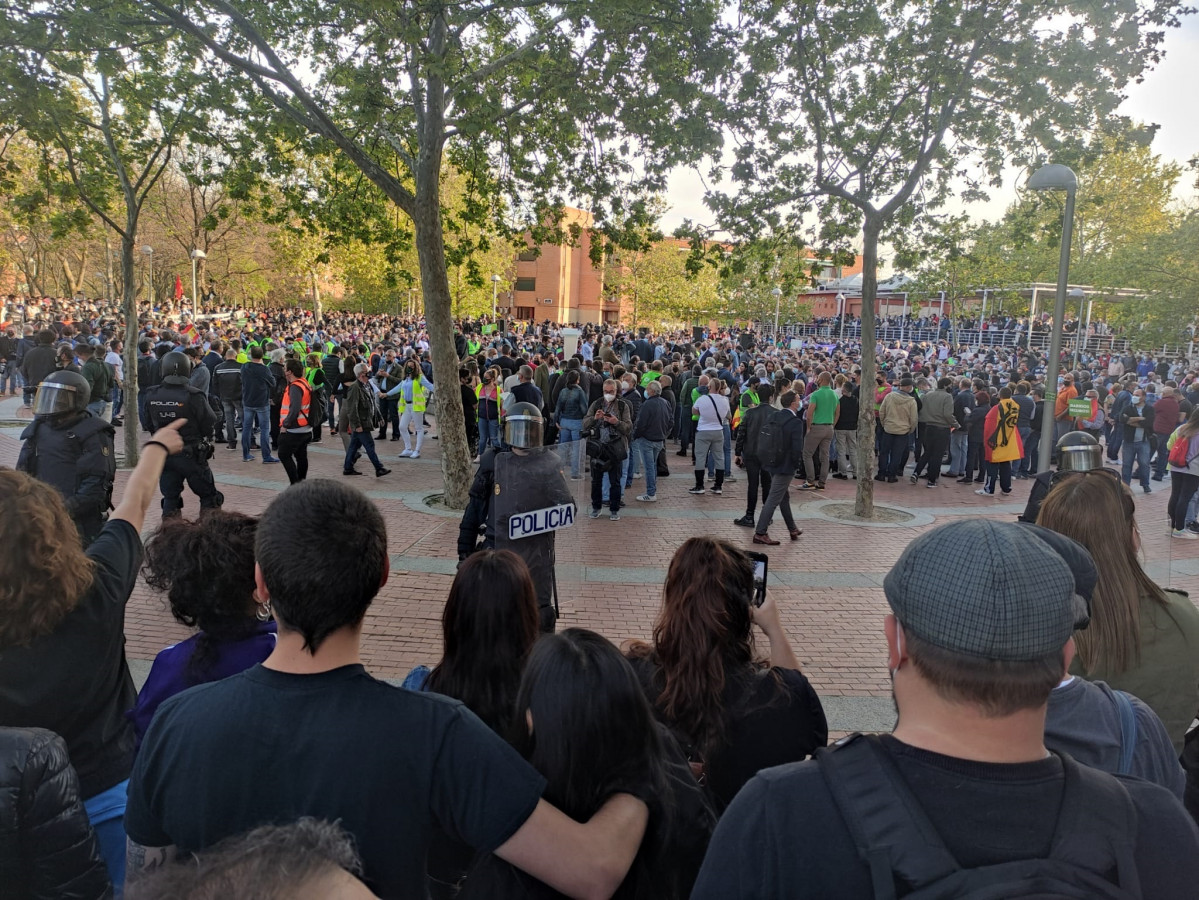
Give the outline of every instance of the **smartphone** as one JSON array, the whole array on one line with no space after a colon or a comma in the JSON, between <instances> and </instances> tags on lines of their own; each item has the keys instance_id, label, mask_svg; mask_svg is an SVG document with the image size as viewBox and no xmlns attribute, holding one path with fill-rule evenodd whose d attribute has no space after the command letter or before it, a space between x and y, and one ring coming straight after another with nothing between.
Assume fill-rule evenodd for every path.
<instances>
[{"instance_id":1,"label":"smartphone","mask_svg":"<svg viewBox=\"0 0 1199 900\"><path fill-rule=\"evenodd\" d=\"M753 588L751 602L756 606L760 607L765 599L768 564L768 557L765 553L755 552L747 552L753 566Z\"/></svg>"}]
</instances>

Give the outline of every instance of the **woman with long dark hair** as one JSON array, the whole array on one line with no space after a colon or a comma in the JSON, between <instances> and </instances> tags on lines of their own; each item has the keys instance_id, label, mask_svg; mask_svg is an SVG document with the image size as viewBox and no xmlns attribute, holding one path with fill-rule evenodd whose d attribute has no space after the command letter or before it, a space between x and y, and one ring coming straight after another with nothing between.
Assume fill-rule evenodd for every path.
<instances>
[{"instance_id":1,"label":"woman with long dark hair","mask_svg":"<svg viewBox=\"0 0 1199 900\"><path fill-rule=\"evenodd\" d=\"M515 701L526 661L538 635L539 615L535 588L525 561L510 551L485 550L472 554L462 562L452 584L442 617L443 655L433 670L421 665L410 671L403 684L406 689L438 693L461 701L494 731L506 738L511 730L516 708ZM432 896L437 900L452 897L473 856L472 849L439 831L431 841L428 857L428 872Z\"/></svg>"},{"instance_id":2,"label":"woman with long dark hair","mask_svg":"<svg viewBox=\"0 0 1199 900\"><path fill-rule=\"evenodd\" d=\"M144 577L150 586L167 593L171 613L181 624L200 630L195 635L158 653L133 710L128 714L135 726L139 744L160 704L186 688L228 677L266 660L276 645L276 628L268 602L260 603L256 600L254 543L258 519L244 514L215 509L196 520L166 519L145 545Z\"/></svg>"},{"instance_id":3,"label":"woman with long dark hair","mask_svg":"<svg viewBox=\"0 0 1199 900\"><path fill-rule=\"evenodd\" d=\"M535 588L524 560L510 551L477 551L461 563L452 585L442 616L443 656L432 670L420 665L405 678L405 688L435 692L458 699L496 732L506 736L514 708L513 704L525 662L538 634L538 609Z\"/></svg>"},{"instance_id":4,"label":"woman with long dark hair","mask_svg":"<svg viewBox=\"0 0 1199 900\"><path fill-rule=\"evenodd\" d=\"M650 812L645 838L631 868L614 897L668 900L688 897L716 818L687 769L677 744L657 724L633 670L610 641L589 630L574 628L542 637L531 654L518 691L511 739L514 746L546 779L544 798L579 821L588 821L615 792L631 792L646 802ZM494 856L485 857L467 877L461 898L556 898L562 895Z\"/></svg>"},{"instance_id":5,"label":"woman with long dark hair","mask_svg":"<svg viewBox=\"0 0 1199 900\"><path fill-rule=\"evenodd\" d=\"M1170 461L1171 491L1168 506L1173 538L1196 539L1199 535L1187 529L1187 512L1192 499L1199 487L1199 408L1191 412L1185 423L1179 426L1169 438L1165 450L1170 456L1181 457ZM1186 450L1175 452L1178 443L1186 443Z\"/></svg>"},{"instance_id":6,"label":"woman with long dark hair","mask_svg":"<svg viewBox=\"0 0 1199 900\"><path fill-rule=\"evenodd\" d=\"M708 785L720 809L724 808L744 783L763 768L804 759L827 742L827 724L820 700L802 672L769 592L762 606L754 606L752 561L731 543L707 537L692 537L676 551L669 568L652 643L632 642L625 650L658 717L679 740L696 770ZM770 654L766 661L758 657L752 631L756 623L769 640Z\"/></svg>"}]
</instances>

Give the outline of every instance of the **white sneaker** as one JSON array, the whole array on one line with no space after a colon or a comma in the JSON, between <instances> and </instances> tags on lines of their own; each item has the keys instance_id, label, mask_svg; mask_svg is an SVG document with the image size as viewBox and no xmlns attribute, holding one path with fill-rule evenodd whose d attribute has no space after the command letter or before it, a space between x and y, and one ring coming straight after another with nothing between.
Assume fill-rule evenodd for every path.
<instances>
[{"instance_id":1,"label":"white sneaker","mask_svg":"<svg viewBox=\"0 0 1199 900\"><path fill-rule=\"evenodd\" d=\"M994 496L993 492L987 491L984 487L983 489L979 489L974 492L978 495L989 496Z\"/></svg>"},{"instance_id":2,"label":"white sneaker","mask_svg":"<svg viewBox=\"0 0 1199 900\"><path fill-rule=\"evenodd\" d=\"M420 454L418 451L414 451L410 454L410 458L415 459L420 458Z\"/></svg>"},{"instance_id":3,"label":"white sneaker","mask_svg":"<svg viewBox=\"0 0 1199 900\"><path fill-rule=\"evenodd\" d=\"M657 497L654 495L643 494L641 495L637 495L635 499L642 502L657 502ZM1199 537L1197 534L1196 537Z\"/></svg>"},{"instance_id":4,"label":"white sneaker","mask_svg":"<svg viewBox=\"0 0 1199 900\"><path fill-rule=\"evenodd\" d=\"M399 458L404 458L411 457L413 451L409 450L404 450L399 453Z\"/></svg>"},{"instance_id":5,"label":"white sneaker","mask_svg":"<svg viewBox=\"0 0 1199 900\"><path fill-rule=\"evenodd\" d=\"M1199 539L1199 534L1185 529L1177 530L1172 531L1172 537L1181 539L1194 540Z\"/></svg>"}]
</instances>

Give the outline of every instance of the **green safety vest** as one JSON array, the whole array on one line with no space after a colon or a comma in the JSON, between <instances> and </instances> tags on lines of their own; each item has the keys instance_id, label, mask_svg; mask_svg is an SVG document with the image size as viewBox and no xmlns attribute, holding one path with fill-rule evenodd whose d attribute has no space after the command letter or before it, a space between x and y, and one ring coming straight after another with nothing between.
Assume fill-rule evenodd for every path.
<instances>
[{"instance_id":1,"label":"green safety vest","mask_svg":"<svg viewBox=\"0 0 1199 900\"><path fill-rule=\"evenodd\" d=\"M236 361L240 364L244 364L248 361L249 357L246 351L244 349L239 351L236 357Z\"/></svg>"},{"instance_id":2,"label":"green safety vest","mask_svg":"<svg viewBox=\"0 0 1199 900\"><path fill-rule=\"evenodd\" d=\"M742 393L739 406L744 409L761 404L758 394L754 391L748 389Z\"/></svg>"},{"instance_id":3,"label":"green safety vest","mask_svg":"<svg viewBox=\"0 0 1199 900\"><path fill-rule=\"evenodd\" d=\"M662 373L655 371L648 371L640 378L640 386L644 387L653 381L660 379Z\"/></svg>"},{"instance_id":4,"label":"green safety vest","mask_svg":"<svg viewBox=\"0 0 1199 900\"><path fill-rule=\"evenodd\" d=\"M426 395L419 375L412 382L412 406L414 412L424 412L426 409ZM398 409L401 414L406 411L406 401L402 391L397 395Z\"/></svg>"},{"instance_id":5,"label":"green safety vest","mask_svg":"<svg viewBox=\"0 0 1199 900\"><path fill-rule=\"evenodd\" d=\"M468 353L472 356L478 353L481 345L477 342L472 340L468 342Z\"/></svg>"}]
</instances>

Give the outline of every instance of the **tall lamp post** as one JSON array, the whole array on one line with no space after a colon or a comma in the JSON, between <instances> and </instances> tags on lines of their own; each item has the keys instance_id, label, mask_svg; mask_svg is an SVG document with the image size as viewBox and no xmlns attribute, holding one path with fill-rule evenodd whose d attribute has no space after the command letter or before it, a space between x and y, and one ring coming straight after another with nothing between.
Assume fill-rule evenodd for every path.
<instances>
[{"instance_id":1,"label":"tall lamp post","mask_svg":"<svg viewBox=\"0 0 1199 900\"><path fill-rule=\"evenodd\" d=\"M1090 301L1087 305L1086 325L1083 327L1083 302L1085 298L1085 292L1079 288L1069 290L1068 296L1071 300L1075 300L1078 305L1078 326L1076 333L1075 348L1073 358L1073 369L1078 370L1080 353L1086 340L1090 321Z\"/></svg>"},{"instance_id":2,"label":"tall lamp post","mask_svg":"<svg viewBox=\"0 0 1199 900\"><path fill-rule=\"evenodd\" d=\"M778 344L778 336L781 298L782 294L781 288L776 286L771 292L775 299L776 303L774 321L774 329L773 334L776 348Z\"/></svg>"},{"instance_id":3,"label":"tall lamp post","mask_svg":"<svg viewBox=\"0 0 1199 900\"><path fill-rule=\"evenodd\" d=\"M198 306L197 293L197 262L202 259L206 259L206 254L203 250L196 248L191 251L190 256L192 263L192 275L193 299L192 316L195 318Z\"/></svg>"},{"instance_id":4,"label":"tall lamp post","mask_svg":"<svg viewBox=\"0 0 1199 900\"><path fill-rule=\"evenodd\" d=\"M1066 200L1063 218L1059 267L1049 357L1046 374L1046 391L1038 454L1038 468L1049 469L1054 443L1054 417L1063 333L1076 192L1078 185L1077 176L1068 166L1050 163L1033 173L1028 182L1029 189L1043 191L1066 191Z\"/></svg>"},{"instance_id":5,"label":"tall lamp post","mask_svg":"<svg viewBox=\"0 0 1199 900\"><path fill-rule=\"evenodd\" d=\"M497 314L497 299L498 285L501 280L500 276L497 274L493 274L491 280L493 287L492 310L492 318L495 319Z\"/></svg>"},{"instance_id":6,"label":"tall lamp post","mask_svg":"<svg viewBox=\"0 0 1199 900\"><path fill-rule=\"evenodd\" d=\"M838 305L840 329L839 330L839 341L843 343L844 337L845 313L846 298L844 294L840 292L836 296L836 301Z\"/></svg>"},{"instance_id":7,"label":"tall lamp post","mask_svg":"<svg viewBox=\"0 0 1199 900\"><path fill-rule=\"evenodd\" d=\"M148 261L149 271L149 279L148 294L151 310L153 310L155 303L155 294L153 276L153 258L154 248L149 245L145 245L141 248L141 252L146 255Z\"/></svg>"}]
</instances>

